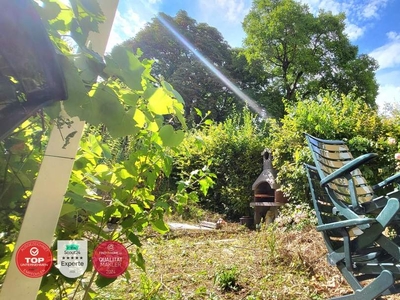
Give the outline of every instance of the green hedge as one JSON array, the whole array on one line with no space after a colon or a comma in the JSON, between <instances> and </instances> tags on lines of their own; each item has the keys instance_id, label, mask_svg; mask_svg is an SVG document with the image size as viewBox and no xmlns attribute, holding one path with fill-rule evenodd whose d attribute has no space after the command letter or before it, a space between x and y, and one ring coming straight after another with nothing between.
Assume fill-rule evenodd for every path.
<instances>
[{"instance_id":1,"label":"green hedge","mask_svg":"<svg viewBox=\"0 0 400 300\"><path fill-rule=\"evenodd\" d=\"M193 131L187 135L181 146L179 155L174 156L175 165L173 177L178 180L185 174L208 165L211 172L216 173L215 184L206 196L200 195L199 202L202 207L226 215L228 219L237 219L242 216L251 213L249 205L253 196L252 185L262 171L262 158L261 153L266 146L266 135L268 124L260 122L259 118L245 109L242 113L236 113L222 124L211 123Z\"/></svg>"}]
</instances>

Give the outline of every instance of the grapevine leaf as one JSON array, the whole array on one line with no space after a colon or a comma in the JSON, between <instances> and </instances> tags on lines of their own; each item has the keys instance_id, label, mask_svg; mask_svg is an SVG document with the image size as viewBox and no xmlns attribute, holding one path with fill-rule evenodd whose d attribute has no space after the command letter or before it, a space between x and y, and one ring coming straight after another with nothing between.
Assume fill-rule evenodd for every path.
<instances>
[{"instance_id":1,"label":"grapevine leaf","mask_svg":"<svg viewBox=\"0 0 400 300\"><path fill-rule=\"evenodd\" d=\"M143 246L142 245L138 237L132 232L130 232L127 237L128 237L129 241L135 245L139 247ZM122 225L124 223L123 221ZM131 227L133 224L132 222L132 224ZM133 218L132 219L133 221Z\"/></svg>"},{"instance_id":2,"label":"grapevine leaf","mask_svg":"<svg viewBox=\"0 0 400 300\"><path fill-rule=\"evenodd\" d=\"M100 164L96 166L95 169L96 172L99 173L109 172L109 167L107 165L103 164Z\"/></svg>"},{"instance_id":3,"label":"grapevine leaf","mask_svg":"<svg viewBox=\"0 0 400 300\"><path fill-rule=\"evenodd\" d=\"M52 119L57 119L55 118L59 117L61 110L61 102L57 101L58 102L53 102L52 104L47 106L43 109L46 114Z\"/></svg>"},{"instance_id":4,"label":"grapevine leaf","mask_svg":"<svg viewBox=\"0 0 400 300\"><path fill-rule=\"evenodd\" d=\"M152 220L150 221L153 229L157 231L162 234L168 233L169 229L167 225L164 221L163 219L158 219L156 220Z\"/></svg>"},{"instance_id":5,"label":"grapevine leaf","mask_svg":"<svg viewBox=\"0 0 400 300\"><path fill-rule=\"evenodd\" d=\"M76 207L73 205L68 203L64 203L61 210L60 215L60 217L69 213L76 211Z\"/></svg>"},{"instance_id":6,"label":"grapevine leaf","mask_svg":"<svg viewBox=\"0 0 400 300\"><path fill-rule=\"evenodd\" d=\"M86 202L82 205L81 206L82 209L84 209L89 212L95 214L99 212L104 210L105 205L103 203L96 201L89 201L91 202Z\"/></svg>"},{"instance_id":7,"label":"grapevine leaf","mask_svg":"<svg viewBox=\"0 0 400 300\"><path fill-rule=\"evenodd\" d=\"M160 88L157 88L151 96L149 97L148 102L148 109L156 114L162 115L169 114L173 112L173 105L174 99L169 96L164 89Z\"/></svg>"},{"instance_id":8,"label":"grapevine leaf","mask_svg":"<svg viewBox=\"0 0 400 300\"><path fill-rule=\"evenodd\" d=\"M144 114L141 110L137 109L136 108L134 115L134 117L133 117L138 126L138 127L142 127L144 126L146 122L146 118Z\"/></svg>"},{"instance_id":9,"label":"grapevine leaf","mask_svg":"<svg viewBox=\"0 0 400 300\"><path fill-rule=\"evenodd\" d=\"M106 287L107 286L114 282L117 278L118 277L112 278L107 278L100 275L98 275L95 281L95 284L100 288Z\"/></svg>"},{"instance_id":10,"label":"grapevine leaf","mask_svg":"<svg viewBox=\"0 0 400 300\"><path fill-rule=\"evenodd\" d=\"M117 94L109 86L100 85L95 88L94 93L90 100L84 104L84 120L96 125L103 123L107 127L110 133L114 137L119 137L136 133L137 128L135 127L136 123L134 120L134 108L127 111L119 100Z\"/></svg>"},{"instance_id":11,"label":"grapevine leaf","mask_svg":"<svg viewBox=\"0 0 400 300\"><path fill-rule=\"evenodd\" d=\"M142 254L138 248L136 252L136 257L133 258L133 259L137 266L138 266L145 272L146 272L145 263L145 261Z\"/></svg>"},{"instance_id":12,"label":"grapevine leaf","mask_svg":"<svg viewBox=\"0 0 400 300\"><path fill-rule=\"evenodd\" d=\"M164 81L162 81L162 86L168 91L172 93L172 94L178 101L179 102L184 104L185 103L183 98L182 97L168 82Z\"/></svg>"},{"instance_id":13,"label":"grapevine leaf","mask_svg":"<svg viewBox=\"0 0 400 300\"><path fill-rule=\"evenodd\" d=\"M102 152L105 158L107 159L111 159L112 157L111 151L109 146L107 144L101 143L100 146L102 148Z\"/></svg>"},{"instance_id":14,"label":"grapevine leaf","mask_svg":"<svg viewBox=\"0 0 400 300\"><path fill-rule=\"evenodd\" d=\"M212 179L207 177L199 180L200 189L205 196L206 196L210 187L215 182Z\"/></svg>"},{"instance_id":15,"label":"grapevine leaf","mask_svg":"<svg viewBox=\"0 0 400 300\"><path fill-rule=\"evenodd\" d=\"M64 100L63 103L64 108L68 115L72 117L76 116L83 120L83 113L82 106L85 102L89 100L87 90L78 74L78 70L73 64L73 63L66 58L61 60L61 61L68 90L68 98L65 102Z\"/></svg>"},{"instance_id":16,"label":"grapevine leaf","mask_svg":"<svg viewBox=\"0 0 400 300\"><path fill-rule=\"evenodd\" d=\"M175 112L176 116L182 125L183 130L184 129L187 129L187 126L186 121L184 116L184 112L183 105L181 103L177 103L179 104L180 107L179 108L177 107L178 105L174 105L175 109Z\"/></svg>"},{"instance_id":17,"label":"grapevine leaf","mask_svg":"<svg viewBox=\"0 0 400 300\"><path fill-rule=\"evenodd\" d=\"M173 165L173 159L169 156L165 156L164 158L164 162L162 166L163 168L163 170L166 176L168 177L171 173Z\"/></svg>"},{"instance_id":18,"label":"grapevine leaf","mask_svg":"<svg viewBox=\"0 0 400 300\"><path fill-rule=\"evenodd\" d=\"M126 93L122 95L122 98L125 104L136 107L137 101L139 97L137 94L131 93Z\"/></svg>"},{"instance_id":19,"label":"grapevine leaf","mask_svg":"<svg viewBox=\"0 0 400 300\"><path fill-rule=\"evenodd\" d=\"M131 52L121 47L116 47L112 53L112 57L106 57L107 66L104 71L104 72L110 76L116 76L120 78L124 81L127 86L133 90L143 90L141 83L142 78L142 74L145 69L136 56Z\"/></svg>"},{"instance_id":20,"label":"grapevine leaf","mask_svg":"<svg viewBox=\"0 0 400 300\"><path fill-rule=\"evenodd\" d=\"M171 147L177 147L183 140L185 135L183 131L179 130L175 131L171 125L165 125L160 129L159 134L164 146Z\"/></svg>"}]
</instances>

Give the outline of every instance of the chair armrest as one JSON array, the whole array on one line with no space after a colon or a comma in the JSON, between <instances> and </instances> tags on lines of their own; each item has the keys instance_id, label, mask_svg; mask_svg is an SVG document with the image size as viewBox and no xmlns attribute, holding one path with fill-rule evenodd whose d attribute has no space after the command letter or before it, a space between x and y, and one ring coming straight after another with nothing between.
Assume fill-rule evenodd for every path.
<instances>
[{"instance_id":1,"label":"chair armrest","mask_svg":"<svg viewBox=\"0 0 400 300\"><path fill-rule=\"evenodd\" d=\"M367 224L371 224L376 222L376 218L358 218L360 219L355 219L347 220L321 225L320 225L316 227L317 231L323 231L341 228L351 227L361 225Z\"/></svg>"},{"instance_id":2,"label":"chair armrest","mask_svg":"<svg viewBox=\"0 0 400 300\"><path fill-rule=\"evenodd\" d=\"M398 199L396 198L390 198L385 206L376 218L376 221L380 223L384 229L387 225L388 225L398 212L400 209L400 203Z\"/></svg>"},{"instance_id":3,"label":"chair armrest","mask_svg":"<svg viewBox=\"0 0 400 300\"><path fill-rule=\"evenodd\" d=\"M377 154L373 153L368 153L370 154L365 154L356 158L356 159L350 161L349 163L338 169L323 179L322 179L320 183L323 187L332 181L349 173L353 171L362 165L374 158L378 156Z\"/></svg>"},{"instance_id":4,"label":"chair armrest","mask_svg":"<svg viewBox=\"0 0 400 300\"><path fill-rule=\"evenodd\" d=\"M374 191L379 189L389 184L394 183L400 183L400 173L398 173L391 176L377 184L372 187Z\"/></svg>"}]
</instances>

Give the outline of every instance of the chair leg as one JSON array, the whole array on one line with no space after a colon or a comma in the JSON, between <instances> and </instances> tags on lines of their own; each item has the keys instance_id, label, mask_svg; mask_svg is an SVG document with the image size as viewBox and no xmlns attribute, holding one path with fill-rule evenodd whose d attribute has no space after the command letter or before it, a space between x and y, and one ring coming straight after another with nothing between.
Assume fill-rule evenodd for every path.
<instances>
[{"instance_id":1,"label":"chair leg","mask_svg":"<svg viewBox=\"0 0 400 300\"><path fill-rule=\"evenodd\" d=\"M391 272L385 269L375 280L363 288L356 290L353 294L336 297L330 299L332 300L371 300L375 299L381 295L394 284L394 278Z\"/></svg>"}]
</instances>

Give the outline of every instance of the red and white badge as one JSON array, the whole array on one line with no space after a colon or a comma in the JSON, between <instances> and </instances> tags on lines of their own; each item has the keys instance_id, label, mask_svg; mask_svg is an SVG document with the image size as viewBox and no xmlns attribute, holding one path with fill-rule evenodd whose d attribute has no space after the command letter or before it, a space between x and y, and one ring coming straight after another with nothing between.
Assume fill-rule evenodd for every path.
<instances>
[{"instance_id":1,"label":"red and white badge","mask_svg":"<svg viewBox=\"0 0 400 300\"><path fill-rule=\"evenodd\" d=\"M53 262L53 258L51 250L46 244L40 241L36 240L32 240L26 242L19 247L16 253L15 261L18 268L20 272L24 275L28 277L35 278L41 277L48 273L51 267Z\"/></svg>"},{"instance_id":2,"label":"red and white badge","mask_svg":"<svg viewBox=\"0 0 400 300\"><path fill-rule=\"evenodd\" d=\"M100 275L109 278L113 278L117 277L125 272L128 267L129 263L129 255L127 249L121 243L114 241L106 241L99 244L96 248L93 253L92 259L94 267Z\"/></svg>"}]
</instances>

